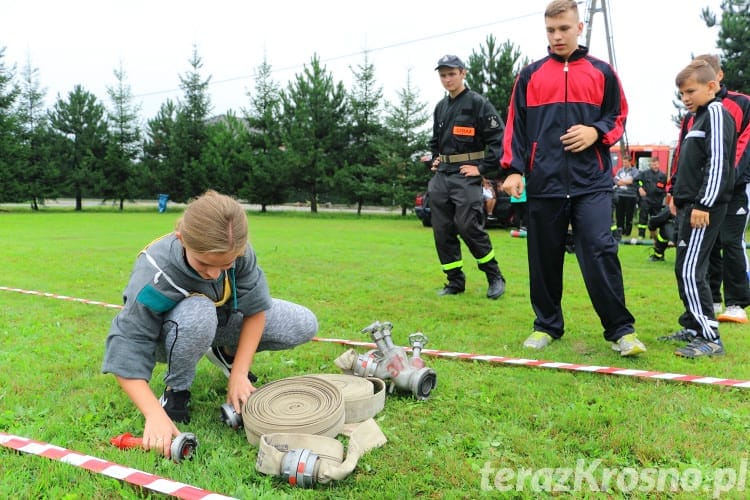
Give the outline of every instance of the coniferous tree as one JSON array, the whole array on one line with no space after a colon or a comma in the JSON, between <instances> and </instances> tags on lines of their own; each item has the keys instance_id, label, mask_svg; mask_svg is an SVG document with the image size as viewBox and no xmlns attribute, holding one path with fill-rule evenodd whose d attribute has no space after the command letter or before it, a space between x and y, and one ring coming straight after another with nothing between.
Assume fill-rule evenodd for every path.
<instances>
[{"instance_id":1,"label":"coniferous tree","mask_svg":"<svg viewBox=\"0 0 750 500\"><path fill-rule=\"evenodd\" d=\"M294 171L288 160L283 141L280 123L281 105L281 90L279 84L271 78L271 65L266 60L258 67L254 93L246 93L250 100L250 106L244 113L248 128L248 162L249 171L245 184L240 191L241 196L251 202L260 204L262 213L267 210L267 205L286 201L290 195Z\"/></svg>"},{"instance_id":2,"label":"coniferous tree","mask_svg":"<svg viewBox=\"0 0 750 500\"><path fill-rule=\"evenodd\" d=\"M93 94L87 91L80 85L76 85L68 95L67 101L59 97L50 114L50 123L58 137L53 154L57 159L61 174L61 180L64 192L71 194L75 197L75 211L81 211L83 195L92 196L97 195L96 188L102 185L104 177L103 173L108 137L108 130L104 107Z\"/></svg>"},{"instance_id":3,"label":"coniferous tree","mask_svg":"<svg viewBox=\"0 0 750 500\"><path fill-rule=\"evenodd\" d=\"M228 195L237 196L241 188L245 185L249 170L248 159L248 128L245 120L238 117L230 109L226 114L213 119L209 127L208 141L201 156L203 162L210 167L210 187Z\"/></svg>"},{"instance_id":4,"label":"coniferous tree","mask_svg":"<svg viewBox=\"0 0 750 500\"><path fill-rule=\"evenodd\" d=\"M7 67L3 61L5 49L0 47L0 200L7 201L19 201L23 191L20 179L23 153L20 144L20 127L18 117L15 111L15 104L19 94L19 88L14 82L14 67Z\"/></svg>"},{"instance_id":5,"label":"coniferous tree","mask_svg":"<svg viewBox=\"0 0 750 500\"><path fill-rule=\"evenodd\" d=\"M343 165L347 149L346 136L347 100L343 83L339 82L334 84L332 75L321 64L318 56L314 55L309 66L305 66L302 74L296 74L294 81L290 82L286 92L281 93L283 113L281 117L284 143L289 163L296 173L293 179L294 186L308 195L312 212L317 212L319 195L330 189L336 171Z\"/></svg>"},{"instance_id":6,"label":"coniferous tree","mask_svg":"<svg viewBox=\"0 0 750 500\"><path fill-rule=\"evenodd\" d=\"M525 56L522 60L520 50L510 40L506 40L502 45L498 47L494 35L489 35L486 39L486 45L480 46L480 53L473 51L467 62L467 73L466 82L468 87L477 92L484 95L494 106L504 121L506 120L512 91L516 77L522 68L530 62Z\"/></svg>"},{"instance_id":7,"label":"coniferous tree","mask_svg":"<svg viewBox=\"0 0 750 500\"><path fill-rule=\"evenodd\" d=\"M172 173L170 169L170 163L175 147L175 126L177 107L175 103L168 99L161 106L156 116L147 122L146 133L146 139L143 145L143 156L142 160L143 168L141 177L145 180L144 186L150 186L154 191L147 192L153 196L159 194L169 194L172 180Z\"/></svg>"},{"instance_id":8,"label":"coniferous tree","mask_svg":"<svg viewBox=\"0 0 750 500\"><path fill-rule=\"evenodd\" d=\"M44 103L45 90L41 86L38 74L38 69L33 67L28 57L27 62L22 69L19 84L20 91L16 109L21 129L22 167L20 175L23 192L21 196L24 200L29 200L32 210L38 210L40 205L45 199L56 196L59 172L50 158L51 133Z\"/></svg>"},{"instance_id":9,"label":"coniferous tree","mask_svg":"<svg viewBox=\"0 0 750 500\"><path fill-rule=\"evenodd\" d=\"M354 77L354 84L349 96L349 151L344 167L337 172L335 182L339 192L350 202L357 202L357 213L361 214L363 202L379 202L383 199L384 191L388 191L390 182L383 178L383 173L379 169L377 138L383 133L383 128L380 110L383 91L376 83L374 66L368 61L366 53L363 63L352 70Z\"/></svg>"},{"instance_id":10,"label":"coniferous tree","mask_svg":"<svg viewBox=\"0 0 750 500\"><path fill-rule=\"evenodd\" d=\"M407 75L406 86L398 92L399 101L396 105L386 104L385 130L379 141L379 161L386 176L391 179L389 197L390 203L401 207L402 215L406 215L408 208L413 206L415 194L425 189L431 173L421 160L426 151L431 132L428 126L428 122L431 116L427 110L427 103L420 101L419 92L412 85L410 71Z\"/></svg>"},{"instance_id":11,"label":"coniferous tree","mask_svg":"<svg viewBox=\"0 0 750 500\"><path fill-rule=\"evenodd\" d=\"M750 52L748 48L750 44L750 0L723 0L720 5L721 11L717 41L717 46L722 52L722 67L724 74L723 82L729 89L747 94L750 93ZM716 14L706 6L701 13L703 19L708 27L714 27L717 23Z\"/></svg>"},{"instance_id":12,"label":"coniferous tree","mask_svg":"<svg viewBox=\"0 0 750 500\"><path fill-rule=\"evenodd\" d=\"M104 183L100 192L101 196L106 199L110 198L119 200L119 208L123 211L125 198L133 198L138 191L138 180L135 175L135 162L141 153L141 134L138 118L139 107L133 103L133 95L130 87L126 82L126 74L121 64L119 68L113 71L117 81L115 86L106 88L112 107L108 114L111 138L107 153L107 167L104 172Z\"/></svg>"},{"instance_id":13,"label":"coniferous tree","mask_svg":"<svg viewBox=\"0 0 750 500\"><path fill-rule=\"evenodd\" d=\"M173 148L167 161L170 177L166 190L172 200L185 203L191 198L199 195L208 188L215 172L211 171L211 166L204 163L201 157L209 139L209 126L207 122L211 109L210 99L208 92L210 77L203 79L200 72L203 64L195 46L189 62L192 69L180 77L180 87L184 94L178 106L174 125Z\"/></svg>"}]
</instances>

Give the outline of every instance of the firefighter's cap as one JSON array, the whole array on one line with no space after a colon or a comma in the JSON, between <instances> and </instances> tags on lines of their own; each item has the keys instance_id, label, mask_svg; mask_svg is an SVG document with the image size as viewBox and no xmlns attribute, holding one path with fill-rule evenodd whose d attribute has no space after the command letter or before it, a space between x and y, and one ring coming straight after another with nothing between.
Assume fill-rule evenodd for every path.
<instances>
[{"instance_id":1,"label":"firefighter's cap","mask_svg":"<svg viewBox=\"0 0 750 500\"><path fill-rule=\"evenodd\" d=\"M445 67L465 69L465 65L461 59L455 55L448 54L441 57L438 61L435 70L437 70L441 67Z\"/></svg>"}]
</instances>

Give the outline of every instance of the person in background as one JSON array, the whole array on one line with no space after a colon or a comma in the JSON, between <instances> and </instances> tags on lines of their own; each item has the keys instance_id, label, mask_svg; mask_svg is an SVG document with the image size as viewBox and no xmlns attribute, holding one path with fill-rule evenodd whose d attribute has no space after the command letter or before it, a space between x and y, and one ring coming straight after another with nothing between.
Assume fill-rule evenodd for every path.
<instances>
[{"instance_id":1,"label":"person in background","mask_svg":"<svg viewBox=\"0 0 750 500\"><path fill-rule=\"evenodd\" d=\"M523 344L527 348L542 349L565 334L562 306L563 268L569 224L573 230L574 249L590 299L604 329L604 338L623 356L632 356L645 352L646 348L635 333L634 318L626 307L621 266L618 256L618 245L610 229L611 224L613 180L610 149L622 136L628 108L618 76L610 65L588 54L588 49L577 44L583 27L575 0L556 0L547 5L544 17L548 43L548 56L524 67L516 79L510 104L501 165L508 174L503 185L504 192L517 197L526 191L528 212L527 241L531 304L536 316L532 333ZM582 95L590 96L585 102L580 99Z\"/></svg>"},{"instance_id":2,"label":"person in background","mask_svg":"<svg viewBox=\"0 0 750 500\"><path fill-rule=\"evenodd\" d=\"M524 189L520 196L510 196L510 202L512 209L512 219L515 226L520 232L527 233L527 201L526 192Z\"/></svg>"},{"instance_id":3,"label":"person in background","mask_svg":"<svg viewBox=\"0 0 750 500\"><path fill-rule=\"evenodd\" d=\"M616 219L616 237L631 236L633 221L637 199L637 186L636 181L639 173L638 168L632 166L629 155L623 156L623 165L614 178L615 215Z\"/></svg>"},{"instance_id":4,"label":"person in background","mask_svg":"<svg viewBox=\"0 0 750 500\"><path fill-rule=\"evenodd\" d=\"M655 157L651 159L648 170L640 173L637 181L639 202L638 238L645 238L650 218L660 213L665 205L665 200L667 180L666 175L660 169L659 159ZM655 238L653 231L650 237Z\"/></svg>"},{"instance_id":5,"label":"person in background","mask_svg":"<svg viewBox=\"0 0 750 500\"><path fill-rule=\"evenodd\" d=\"M655 262L665 262L665 253L670 244L676 245L676 236L675 217L671 212L669 207L665 205L660 213L649 218L648 228L653 236L653 244L651 254L648 261Z\"/></svg>"},{"instance_id":6,"label":"person in background","mask_svg":"<svg viewBox=\"0 0 750 500\"><path fill-rule=\"evenodd\" d=\"M113 374L122 389L144 416L143 446L168 456L172 439L181 433L174 422L190 423L189 402L198 362L204 355L228 376L227 400L238 414L254 389L255 376L250 372L257 351L289 349L311 340L318 330L318 323L314 314L305 307L271 297L265 276L249 243L247 217L241 205L232 198L213 191L208 191L188 204L174 231L150 243L139 253L123 295L124 307L113 320L107 337L102 372ZM150 389L149 382L156 362L166 363L165 390L158 400Z\"/></svg>"},{"instance_id":7,"label":"person in background","mask_svg":"<svg viewBox=\"0 0 750 500\"><path fill-rule=\"evenodd\" d=\"M479 269L485 273L488 284L486 296L490 299L497 299L505 292L505 280L500 270L489 236L486 232L482 193L482 175L497 173L502 146L504 123L489 100L465 86L466 66L456 55L446 55L439 59L436 69L447 95L435 106L432 138L430 142L433 175L428 185L434 241L440 262L448 281L438 294L443 295L455 295L465 292L465 277L459 235L476 260Z\"/></svg>"},{"instance_id":8,"label":"person in background","mask_svg":"<svg viewBox=\"0 0 750 500\"><path fill-rule=\"evenodd\" d=\"M694 116L692 125L682 139L676 172L673 177L670 210L677 215L677 239L675 269L679 296L685 308L678 320L683 329L675 333L658 339L688 342L675 351L675 355L691 358L724 354L725 350L719 334L719 324L714 315L711 292L707 277L710 253L721 228L734 185L734 160L737 141L735 121L717 96L720 86L714 69L705 60L694 60L678 74L675 81L683 103Z\"/></svg>"},{"instance_id":9,"label":"person in background","mask_svg":"<svg viewBox=\"0 0 750 500\"><path fill-rule=\"evenodd\" d=\"M493 215L496 203L497 202L495 188L491 182L487 179L483 177L482 184L482 191L486 218L489 220L495 220L495 216Z\"/></svg>"}]
</instances>

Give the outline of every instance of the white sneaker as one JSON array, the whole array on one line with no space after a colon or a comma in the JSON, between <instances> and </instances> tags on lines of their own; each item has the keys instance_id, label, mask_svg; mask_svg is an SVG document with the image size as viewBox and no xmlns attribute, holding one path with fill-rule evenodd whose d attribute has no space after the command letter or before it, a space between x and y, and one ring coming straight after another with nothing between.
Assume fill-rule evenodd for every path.
<instances>
[{"instance_id":1,"label":"white sneaker","mask_svg":"<svg viewBox=\"0 0 750 500\"><path fill-rule=\"evenodd\" d=\"M646 347L637 337L635 333L625 335L612 344L612 349L620 353L624 357L637 355L647 351Z\"/></svg>"},{"instance_id":2,"label":"white sneaker","mask_svg":"<svg viewBox=\"0 0 750 500\"><path fill-rule=\"evenodd\" d=\"M725 311L717 316L718 321L723 322L743 323L748 323L748 319L745 310L741 307L737 305L732 305L727 307Z\"/></svg>"},{"instance_id":3,"label":"white sneaker","mask_svg":"<svg viewBox=\"0 0 750 500\"><path fill-rule=\"evenodd\" d=\"M713 310L715 315L719 315L722 311L722 304L720 303L713 303Z\"/></svg>"},{"instance_id":4,"label":"white sneaker","mask_svg":"<svg viewBox=\"0 0 750 500\"><path fill-rule=\"evenodd\" d=\"M535 331L524 341L523 345L524 347L539 350L544 349L548 345L554 340L550 335L545 332Z\"/></svg>"}]
</instances>

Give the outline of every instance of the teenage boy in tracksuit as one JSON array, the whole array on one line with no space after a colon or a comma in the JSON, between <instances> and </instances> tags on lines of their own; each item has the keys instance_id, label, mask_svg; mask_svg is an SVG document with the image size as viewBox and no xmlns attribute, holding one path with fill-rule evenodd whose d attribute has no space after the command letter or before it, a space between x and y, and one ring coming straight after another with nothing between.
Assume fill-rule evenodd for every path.
<instances>
[{"instance_id":1,"label":"teenage boy in tracksuit","mask_svg":"<svg viewBox=\"0 0 750 500\"><path fill-rule=\"evenodd\" d=\"M554 0L545 10L545 23L549 47L547 56L526 66L519 75L514 86L503 144L502 166L508 174L502 188L511 196L518 196L526 189L528 209L527 246L530 280L530 297L535 316L532 333L523 344L526 348L541 349L564 335L564 317L561 306L563 287L563 268L568 225L572 226L576 255L590 299L604 329L604 336L623 357L643 353L646 349L635 333L634 318L626 307L622 274L617 243L610 229L612 204L612 169L609 150L622 136L627 113L627 103L618 77L610 65L589 55L587 48L577 44L583 29L575 0Z\"/></svg>"}]
</instances>

